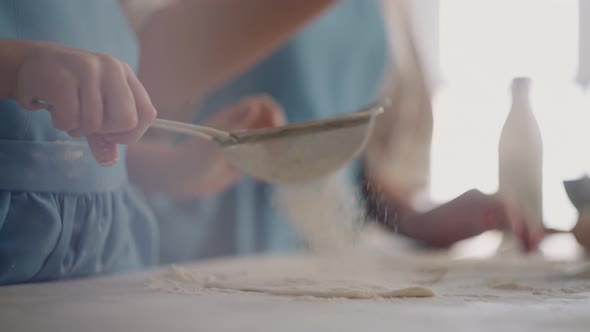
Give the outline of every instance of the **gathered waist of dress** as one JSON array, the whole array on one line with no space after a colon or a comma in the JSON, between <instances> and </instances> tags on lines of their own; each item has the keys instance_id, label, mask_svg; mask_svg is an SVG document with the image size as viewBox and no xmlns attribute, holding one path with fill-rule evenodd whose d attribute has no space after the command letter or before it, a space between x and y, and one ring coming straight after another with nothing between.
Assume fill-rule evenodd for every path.
<instances>
[{"instance_id":1,"label":"gathered waist of dress","mask_svg":"<svg viewBox=\"0 0 590 332\"><path fill-rule=\"evenodd\" d=\"M120 152L122 157L114 166L106 167L99 165L95 160L88 145L84 142L74 141L44 141L0 140L0 191L16 191L76 193L102 192L115 190L128 182L127 174L124 161L124 152Z\"/></svg>"}]
</instances>

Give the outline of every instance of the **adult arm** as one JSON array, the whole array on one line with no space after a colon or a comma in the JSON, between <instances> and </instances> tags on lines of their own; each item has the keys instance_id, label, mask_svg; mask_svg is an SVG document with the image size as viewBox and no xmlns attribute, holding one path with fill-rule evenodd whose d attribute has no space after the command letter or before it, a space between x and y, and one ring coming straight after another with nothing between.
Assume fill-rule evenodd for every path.
<instances>
[{"instance_id":1,"label":"adult arm","mask_svg":"<svg viewBox=\"0 0 590 332\"><path fill-rule=\"evenodd\" d=\"M169 110L185 109L213 89L255 63L285 41L307 22L332 4L335 0L202 0L166 0L169 4L151 14L145 23L137 27L141 51L139 70L139 76L161 114ZM133 6L128 6L127 11L133 10Z\"/></svg>"}]
</instances>

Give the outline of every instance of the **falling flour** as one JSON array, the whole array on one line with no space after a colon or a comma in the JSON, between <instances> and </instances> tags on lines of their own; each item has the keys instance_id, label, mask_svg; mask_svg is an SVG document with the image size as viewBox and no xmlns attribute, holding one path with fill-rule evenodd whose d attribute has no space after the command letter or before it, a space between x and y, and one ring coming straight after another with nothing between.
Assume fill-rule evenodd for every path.
<instances>
[{"instance_id":1,"label":"falling flour","mask_svg":"<svg viewBox=\"0 0 590 332\"><path fill-rule=\"evenodd\" d=\"M348 184L337 177L332 177L321 182L307 185L283 187L278 188L276 195L276 205L280 209L308 243L312 252L316 254L338 254L343 252L347 253L353 249L364 222L365 214L358 198Z\"/></svg>"},{"instance_id":2,"label":"falling flour","mask_svg":"<svg viewBox=\"0 0 590 332\"><path fill-rule=\"evenodd\" d=\"M365 214L359 200L350 186L339 178L334 177L321 182L309 185L278 188L276 199L277 207L282 210L291 222L309 244L310 252L304 259L292 259L284 258L251 265L245 264L240 273L230 275L218 272L213 274L194 274L183 267L174 267L166 274L150 280L149 287L174 293L187 294L198 294L205 290L234 291L292 297L366 299L405 297L434 297L433 291L410 281L408 276L391 275L381 274L377 264L369 256L361 253L355 245L364 222Z\"/></svg>"}]
</instances>

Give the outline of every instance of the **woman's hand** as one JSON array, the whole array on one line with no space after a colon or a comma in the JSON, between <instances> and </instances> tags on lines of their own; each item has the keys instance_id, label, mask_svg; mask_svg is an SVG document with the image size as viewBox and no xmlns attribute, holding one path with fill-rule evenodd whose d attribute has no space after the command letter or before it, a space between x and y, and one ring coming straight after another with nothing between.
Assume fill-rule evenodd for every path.
<instances>
[{"instance_id":1,"label":"woman's hand","mask_svg":"<svg viewBox=\"0 0 590 332\"><path fill-rule=\"evenodd\" d=\"M73 137L86 136L93 153L98 162L104 165L113 165L118 158L117 144L129 144L137 142L157 115L146 91L130 67L112 56L73 48L49 42L17 41L25 50L16 72L16 79L14 83L13 96L24 108L31 110L40 109L31 102L37 98L43 99L52 105L50 111L54 128L68 132Z\"/></svg>"},{"instance_id":2,"label":"woman's hand","mask_svg":"<svg viewBox=\"0 0 590 332\"><path fill-rule=\"evenodd\" d=\"M430 246L441 247L448 247L459 241L473 237L489 230L503 230L513 234L526 252L535 250L545 234L545 230L537 230L530 227L531 223L530 218L522 211L514 207L498 195L488 195L476 190L470 190L450 201L426 212L418 212L413 209L406 193L385 181L363 174L364 184L362 189L367 202L368 213L373 219L387 227Z\"/></svg>"},{"instance_id":3,"label":"woman's hand","mask_svg":"<svg viewBox=\"0 0 590 332\"><path fill-rule=\"evenodd\" d=\"M536 249L544 234L529 227L531 225L529 217L522 211L516 209L497 195L487 195L476 190L470 190L455 199L428 212L412 214L405 219L400 227L406 235L434 246L447 247L457 242L480 234L486 231L495 229L504 230L512 233L521 244L524 251L528 252Z\"/></svg>"}]
</instances>

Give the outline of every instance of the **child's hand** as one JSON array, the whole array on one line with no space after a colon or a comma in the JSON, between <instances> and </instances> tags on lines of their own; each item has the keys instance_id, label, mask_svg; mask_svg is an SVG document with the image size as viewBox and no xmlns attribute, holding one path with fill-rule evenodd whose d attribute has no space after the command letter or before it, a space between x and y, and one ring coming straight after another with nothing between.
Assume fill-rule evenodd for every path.
<instances>
[{"instance_id":1,"label":"child's hand","mask_svg":"<svg viewBox=\"0 0 590 332\"><path fill-rule=\"evenodd\" d=\"M17 79L13 93L16 100L26 109L35 110L40 108L32 104L33 99L43 99L52 105L50 111L54 127L67 132L74 137L86 136L93 153L98 162L104 165L113 165L118 157L117 144L128 144L137 142L157 115L145 89L128 65L111 56L68 47L53 43L41 42L28 42L27 51L18 68Z\"/></svg>"},{"instance_id":2,"label":"child's hand","mask_svg":"<svg viewBox=\"0 0 590 332\"><path fill-rule=\"evenodd\" d=\"M224 155L216 144L197 138L189 141L179 149L176 166L180 168L176 170L177 174L185 174L177 189L180 195L195 196L210 195L222 191L236 182L242 174ZM284 125L286 121L282 108L270 97L263 95L246 98L235 104L215 114L205 125L227 131L247 130Z\"/></svg>"}]
</instances>

